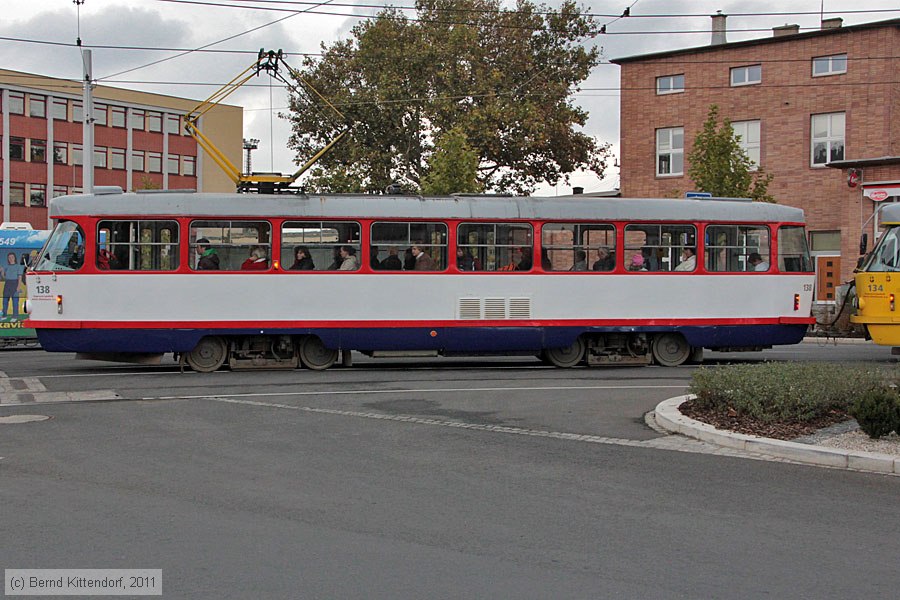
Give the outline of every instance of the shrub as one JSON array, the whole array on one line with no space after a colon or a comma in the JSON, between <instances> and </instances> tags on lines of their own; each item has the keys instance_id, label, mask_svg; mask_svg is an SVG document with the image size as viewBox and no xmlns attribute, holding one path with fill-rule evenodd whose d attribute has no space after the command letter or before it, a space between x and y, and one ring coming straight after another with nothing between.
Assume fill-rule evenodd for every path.
<instances>
[{"instance_id":1,"label":"shrub","mask_svg":"<svg viewBox=\"0 0 900 600\"><path fill-rule=\"evenodd\" d=\"M871 390L861 395L853 404L850 411L851 415L857 420L862 431L872 438L877 439L895 430L900 434L900 398L893 389L881 389L879 390Z\"/></svg>"},{"instance_id":2,"label":"shrub","mask_svg":"<svg viewBox=\"0 0 900 600\"><path fill-rule=\"evenodd\" d=\"M767 362L759 364L718 367L700 367L693 376L689 391L697 396L696 405L701 408L723 411L733 410L739 414L750 416L764 422L808 422L837 411L848 412L855 399L862 393L874 390L883 390L896 374L874 368L844 367L831 363L795 363Z\"/></svg>"}]
</instances>

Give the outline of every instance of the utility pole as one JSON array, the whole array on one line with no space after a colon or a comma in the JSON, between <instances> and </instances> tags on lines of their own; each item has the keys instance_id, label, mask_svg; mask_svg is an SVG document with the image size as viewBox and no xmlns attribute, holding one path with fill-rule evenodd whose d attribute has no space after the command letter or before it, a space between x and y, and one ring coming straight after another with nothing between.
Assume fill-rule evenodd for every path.
<instances>
[{"instance_id":1,"label":"utility pole","mask_svg":"<svg viewBox=\"0 0 900 600\"><path fill-rule=\"evenodd\" d=\"M248 175L252 174L251 167L251 155L252 151L258 148L259 140L251 138L249 139L243 139L243 148L246 152L245 167L245 174Z\"/></svg>"},{"instance_id":2,"label":"utility pole","mask_svg":"<svg viewBox=\"0 0 900 600\"><path fill-rule=\"evenodd\" d=\"M94 148L94 128L92 92L93 86L92 79L92 59L90 50L82 48L83 76L83 140L82 165L83 169L82 186L84 195L93 193L94 183L93 154ZM80 8L85 0L72 0L77 8L78 18L78 26L76 43L79 48L83 45L80 35Z\"/></svg>"}]
</instances>

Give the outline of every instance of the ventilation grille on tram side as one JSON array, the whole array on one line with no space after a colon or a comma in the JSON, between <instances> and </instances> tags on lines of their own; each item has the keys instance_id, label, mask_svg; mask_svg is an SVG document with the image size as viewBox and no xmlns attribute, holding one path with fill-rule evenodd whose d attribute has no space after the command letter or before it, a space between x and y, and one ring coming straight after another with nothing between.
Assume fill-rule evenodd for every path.
<instances>
[{"instance_id":1,"label":"ventilation grille on tram side","mask_svg":"<svg viewBox=\"0 0 900 600\"><path fill-rule=\"evenodd\" d=\"M505 319L524 320L531 319L531 298L525 297L507 298L501 297L479 298L468 297L459 299L458 312L460 320L501 320Z\"/></svg>"}]
</instances>

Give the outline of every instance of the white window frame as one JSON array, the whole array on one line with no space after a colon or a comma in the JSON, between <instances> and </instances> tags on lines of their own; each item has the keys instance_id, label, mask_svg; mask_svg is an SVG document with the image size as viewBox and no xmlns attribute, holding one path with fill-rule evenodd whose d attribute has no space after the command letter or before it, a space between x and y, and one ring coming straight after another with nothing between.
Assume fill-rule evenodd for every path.
<instances>
[{"instance_id":1,"label":"white window frame","mask_svg":"<svg viewBox=\"0 0 900 600\"><path fill-rule=\"evenodd\" d=\"M734 87L750 85L756 85L761 84L762 79L761 64L756 64L737 67L730 68L730 85ZM758 79L751 80L751 69L758 69ZM743 81L737 82L735 80L736 73L743 73Z\"/></svg>"},{"instance_id":2,"label":"white window frame","mask_svg":"<svg viewBox=\"0 0 900 600\"><path fill-rule=\"evenodd\" d=\"M684 74L676 74L674 75L661 76L656 78L656 91L657 95L664 95L678 93L684 93ZM668 89L661 89L661 83L668 82Z\"/></svg>"},{"instance_id":3,"label":"white window frame","mask_svg":"<svg viewBox=\"0 0 900 600\"><path fill-rule=\"evenodd\" d=\"M753 163L750 171L755 171L759 168L761 160L761 120L751 120L735 121L731 123L733 133L741 138L737 142Z\"/></svg>"},{"instance_id":4,"label":"white window frame","mask_svg":"<svg viewBox=\"0 0 900 600\"><path fill-rule=\"evenodd\" d=\"M833 144L839 141L844 150L844 155L846 155L846 144L845 140L846 124L846 112L835 112L811 115L810 124L810 166L816 168L824 168L831 159ZM816 145L820 143L824 143L826 147L826 160L823 162L815 162L815 153ZM817 119L827 119L826 130L826 136L815 137L816 122ZM839 134L836 130L835 117L840 116L841 124Z\"/></svg>"},{"instance_id":5,"label":"white window frame","mask_svg":"<svg viewBox=\"0 0 900 600\"><path fill-rule=\"evenodd\" d=\"M656 164L655 169L657 177L682 176L684 173L684 127L671 127L669 128L660 128L655 130ZM660 157L669 155L669 164L670 172L660 172ZM674 157L679 155L681 156L681 168L678 172L673 170ZM675 147L673 141L676 136L676 133L680 133L681 141L681 147ZM661 145L660 134L666 134L666 139Z\"/></svg>"},{"instance_id":6,"label":"white window frame","mask_svg":"<svg viewBox=\"0 0 900 600\"><path fill-rule=\"evenodd\" d=\"M811 62L812 76L817 77L832 76L847 73L847 53L842 54L832 55L827 56L813 57ZM827 65L827 70L817 73L816 70L817 63ZM843 64L843 68L834 66L836 62Z\"/></svg>"}]
</instances>

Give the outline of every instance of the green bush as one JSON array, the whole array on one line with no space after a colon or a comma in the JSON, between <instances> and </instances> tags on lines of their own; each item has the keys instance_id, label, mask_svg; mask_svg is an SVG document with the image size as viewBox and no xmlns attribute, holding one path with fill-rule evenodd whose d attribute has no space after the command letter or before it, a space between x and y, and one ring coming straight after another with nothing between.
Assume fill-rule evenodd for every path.
<instances>
[{"instance_id":1,"label":"green bush","mask_svg":"<svg viewBox=\"0 0 900 600\"><path fill-rule=\"evenodd\" d=\"M880 390L871 390L859 397L851 406L850 413L857 421L862 431L872 438L877 439L884 435L888 435L892 431L897 431L900 435L900 398L894 389L882 389Z\"/></svg>"},{"instance_id":2,"label":"green bush","mask_svg":"<svg viewBox=\"0 0 900 600\"><path fill-rule=\"evenodd\" d=\"M767 362L759 364L718 367L702 367L693 374L690 392L697 396L696 404L701 408L723 411L733 410L739 414L751 416L764 422L808 422L837 411L848 412L854 401L863 393L874 390L884 390L898 373L872 368L842 367L833 363L793 363Z\"/></svg>"}]
</instances>

